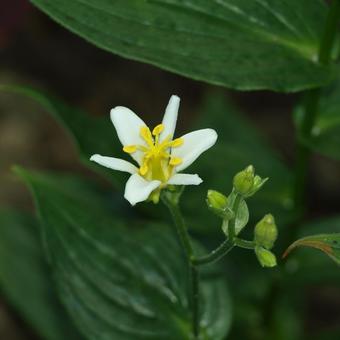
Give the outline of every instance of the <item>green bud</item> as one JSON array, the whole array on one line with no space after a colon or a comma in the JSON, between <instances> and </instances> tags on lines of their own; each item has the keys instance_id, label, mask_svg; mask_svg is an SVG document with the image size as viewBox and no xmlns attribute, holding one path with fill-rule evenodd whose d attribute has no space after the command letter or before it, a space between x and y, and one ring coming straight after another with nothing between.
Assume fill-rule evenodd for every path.
<instances>
[{"instance_id":1,"label":"green bud","mask_svg":"<svg viewBox=\"0 0 340 340\"><path fill-rule=\"evenodd\" d=\"M249 197L253 195L262 188L262 187L268 179L269 178L264 178L263 180L260 176L256 175L254 179L253 188L248 192L247 197Z\"/></svg>"},{"instance_id":2,"label":"green bud","mask_svg":"<svg viewBox=\"0 0 340 340\"><path fill-rule=\"evenodd\" d=\"M263 182L262 178L260 176L256 175L254 179L254 187L256 187L256 188L260 186L261 185L262 187L262 182Z\"/></svg>"},{"instance_id":3,"label":"green bud","mask_svg":"<svg viewBox=\"0 0 340 340\"><path fill-rule=\"evenodd\" d=\"M262 247L258 246L256 247L255 248L255 252L256 256L262 267L273 267L277 265L277 263L275 255L270 251Z\"/></svg>"},{"instance_id":4,"label":"green bud","mask_svg":"<svg viewBox=\"0 0 340 340\"><path fill-rule=\"evenodd\" d=\"M271 249L273 247L276 240L278 236L278 232L277 227L275 223L274 217L270 214L267 214L256 224L255 229L255 243L258 245L267 249Z\"/></svg>"},{"instance_id":5,"label":"green bud","mask_svg":"<svg viewBox=\"0 0 340 340\"><path fill-rule=\"evenodd\" d=\"M214 209L222 210L226 208L228 204L228 199L226 196L219 192L214 190L208 190L207 195L207 202L209 206L210 207Z\"/></svg>"},{"instance_id":6,"label":"green bud","mask_svg":"<svg viewBox=\"0 0 340 340\"><path fill-rule=\"evenodd\" d=\"M250 164L248 167L234 176L233 185L237 193L241 195L246 196L252 191L254 183L255 171L254 167Z\"/></svg>"},{"instance_id":7,"label":"green bud","mask_svg":"<svg viewBox=\"0 0 340 340\"><path fill-rule=\"evenodd\" d=\"M228 199L226 196L219 192L214 190L208 190L207 197L206 201L209 208L212 211L219 216L223 218L231 218L230 214L232 213L229 208L228 205Z\"/></svg>"}]
</instances>

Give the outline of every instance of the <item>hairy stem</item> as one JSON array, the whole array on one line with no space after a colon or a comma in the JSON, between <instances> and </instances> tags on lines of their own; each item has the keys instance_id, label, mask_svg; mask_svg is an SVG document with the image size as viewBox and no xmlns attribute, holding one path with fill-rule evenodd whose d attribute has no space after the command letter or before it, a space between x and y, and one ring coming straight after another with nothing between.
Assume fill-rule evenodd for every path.
<instances>
[{"instance_id":1,"label":"hairy stem","mask_svg":"<svg viewBox=\"0 0 340 340\"><path fill-rule=\"evenodd\" d=\"M190 239L183 217L179 208L178 204L167 199L166 204L172 216L180 242L186 256L187 256L189 262L192 257L193 255L193 250Z\"/></svg>"},{"instance_id":2,"label":"hairy stem","mask_svg":"<svg viewBox=\"0 0 340 340\"><path fill-rule=\"evenodd\" d=\"M250 241L238 238L235 238L234 240L234 244L239 247L246 249L254 250L256 245L254 241Z\"/></svg>"},{"instance_id":3,"label":"hairy stem","mask_svg":"<svg viewBox=\"0 0 340 340\"><path fill-rule=\"evenodd\" d=\"M234 246L234 244L227 239L218 247L210 253L201 257L195 258L193 258L193 263L196 265L201 265L208 264L214 262L218 260L227 254Z\"/></svg>"},{"instance_id":4,"label":"hairy stem","mask_svg":"<svg viewBox=\"0 0 340 340\"><path fill-rule=\"evenodd\" d=\"M190 276L191 287L190 292L190 300L192 308L192 325L193 333L196 340L199 336L199 322L200 324L199 315L199 274L198 269L195 263L193 262L194 254L190 239L185 223L178 204L178 200L173 200L169 197L163 196L163 201L168 208L172 216L180 242L180 243L187 258L189 268Z\"/></svg>"}]
</instances>

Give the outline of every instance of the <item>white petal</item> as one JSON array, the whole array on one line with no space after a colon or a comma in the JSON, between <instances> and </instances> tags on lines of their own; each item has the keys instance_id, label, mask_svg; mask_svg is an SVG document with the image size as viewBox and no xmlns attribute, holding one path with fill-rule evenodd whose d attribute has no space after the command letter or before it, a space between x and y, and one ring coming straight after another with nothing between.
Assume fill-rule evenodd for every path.
<instances>
[{"instance_id":1,"label":"white petal","mask_svg":"<svg viewBox=\"0 0 340 340\"><path fill-rule=\"evenodd\" d=\"M123 146L134 145L145 145L145 141L141 138L140 134L140 130L142 126L146 126L143 120L138 117L134 112L129 109L125 107L118 106L111 110L110 114L112 122L117 132L118 137L121 142ZM142 156L142 152L138 150L130 155L140 164Z\"/></svg>"},{"instance_id":2,"label":"white petal","mask_svg":"<svg viewBox=\"0 0 340 340\"><path fill-rule=\"evenodd\" d=\"M131 205L135 205L136 203L144 201L150 196L151 192L160 186L161 182L156 180L152 181L147 181L138 174L133 174L128 180L126 184L125 189L124 197L129 201Z\"/></svg>"},{"instance_id":3,"label":"white petal","mask_svg":"<svg viewBox=\"0 0 340 340\"><path fill-rule=\"evenodd\" d=\"M172 176L167 183L167 184L180 185L198 185L202 183L203 182L201 178L196 174L176 174Z\"/></svg>"},{"instance_id":4,"label":"white petal","mask_svg":"<svg viewBox=\"0 0 340 340\"><path fill-rule=\"evenodd\" d=\"M127 172L133 174L137 172L138 170L139 169L132 164L131 163L121 159L110 157L102 156L98 154L96 154L91 156L90 160L95 162L105 167L119 171Z\"/></svg>"},{"instance_id":5,"label":"white petal","mask_svg":"<svg viewBox=\"0 0 340 340\"><path fill-rule=\"evenodd\" d=\"M178 172L186 168L190 165L205 151L214 145L217 139L217 134L215 130L211 129L204 129L200 130L194 131L183 136L184 143L179 147L173 148L171 152L173 156L178 157L182 159L182 163L175 168L177 172Z\"/></svg>"},{"instance_id":6,"label":"white petal","mask_svg":"<svg viewBox=\"0 0 340 340\"><path fill-rule=\"evenodd\" d=\"M176 95L172 95L166 108L162 123L164 125L164 129L160 136L160 141L163 141L166 137L170 136L170 140L174 138L173 137L176 126L178 111L180 102L180 98Z\"/></svg>"}]
</instances>

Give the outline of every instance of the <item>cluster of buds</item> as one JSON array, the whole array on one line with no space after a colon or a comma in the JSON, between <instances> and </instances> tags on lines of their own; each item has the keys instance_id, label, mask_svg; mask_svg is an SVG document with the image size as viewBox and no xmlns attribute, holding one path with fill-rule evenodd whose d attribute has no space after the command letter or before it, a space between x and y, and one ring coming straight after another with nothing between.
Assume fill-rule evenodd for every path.
<instances>
[{"instance_id":1,"label":"cluster of buds","mask_svg":"<svg viewBox=\"0 0 340 340\"><path fill-rule=\"evenodd\" d=\"M278 236L278 231L275 222L274 218L271 214L267 214L256 224L254 234L255 249L255 253L260 263L264 267L273 267L277 264L275 255L270 251L273 247L276 240Z\"/></svg>"},{"instance_id":2,"label":"cluster of buds","mask_svg":"<svg viewBox=\"0 0 340 340\"><path fill-rule=\"evenodd\" d=\"M229 221L234 220L233 226L234 231L231 235L237 236L240 231L248 223L248 209L245 200L253 195L260 190L268 178L262 178L255 174L254 166L250 165L235 175L233 181L233 192L228 196L214 190L209 190L207 194L207 205L211 211L223 220L222 230L228 236ZM260 263L263 267L272 267L276 266L276 257L271 251L278 236L278 232L273 215L267 214L256 224L254 232L253 248ZM238 210L235 210L233 204L237 196L239 200Z\"/></svg>"}]
</instances>

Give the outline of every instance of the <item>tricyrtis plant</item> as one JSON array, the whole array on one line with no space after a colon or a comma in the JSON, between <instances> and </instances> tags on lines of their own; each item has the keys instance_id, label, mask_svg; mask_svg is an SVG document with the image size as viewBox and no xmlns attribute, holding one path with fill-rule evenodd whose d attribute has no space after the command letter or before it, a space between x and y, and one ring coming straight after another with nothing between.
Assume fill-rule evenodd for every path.
<instances>
[{"instance_id":1,"label":"tricyrtis plant","mask_svg":"<svg viewBox=\"0 0 340 340\"><path fill-rule=\"evenodd\" d=\"M205 129L192 132L173 140L179 106L179 97L172 96L166 109L162 123L158 125L151 131L137 115L125 107L117 107L111 111L111 119L123 147L123 151L131 155L138 164L139 168L124 160L116 158L98 155L91 156L91 160L111 169L131 173L130 177L126 184L124 197L133 205L146 200L158 203L160 197L171 213L177 232L178 238L184 252L190 272L190 292L192 331L195 338L199 337L203 325L201 323L199 266L211 263L222 258L234 247L239 247L254 250L260 264L264 267L272 267L276 265L275 255L270 251L277 237L277 229L272 215L267 215L255 226L254 239L250 241L243 239L238 236L249 220L249 213L246 200L257 193L267 180L255 174L255 169L251 165L235 175L233 182L233 190L227 197L217 191L209 190L207 194L207 204L211 211L222 219L222 229L226 238L224 242L209 254L197 257L186 224L179 207L183 191L183 185L199 185L203 180L196 174L179 174L178 172L188 167L205 151L214 145L217 139L217 133L211 129Z\"/></svg>"},{"instance_id":2,"label":"tricyrtis plant","mask_svg":"<svg viewBox=\"0 0 340 340\"><path fill-rule=\"evenodd\" d=\"M7 211L0 212L0 285L7 298L44 339L53 340L131 340L146 339L163 340L200 339L204 340L249 339L339 339L339 329L304 334L306 321L311 318L304 307L308 287L334 284L338 287L340 272L327 257L311 251L294 252L284 263L273 249L286 249L283 258L300 245L322 251L339 265L340 261L340 216L313 222L304 222L309 215L306 197L309 159L313 152L340 160L340 113L339 38L340 0L238 0L203 1L193 0L114 0L30 0L39 8L65 27L101 48L124 57L145 62L190 78L236 90L262 90L301 93L292 117L296 138L296 159L294 167L288 167L222 91L208 90L199 106L195 130L180 137L175 134L180 98L172 95L163 117L156 115L159 125L149 128L139 116L124 106L111 109L112 126L107 117L94 117L51 96L24 86L0 85L1 90L29 97L44 107L70 133L83 164L106 180L104 186L76 176L29 171L17 166L13 169L32 191L38 213L40 230L37 219L23 213ZM280 227L279 239L276 221Z\"/></svg>"}]
</instances>

